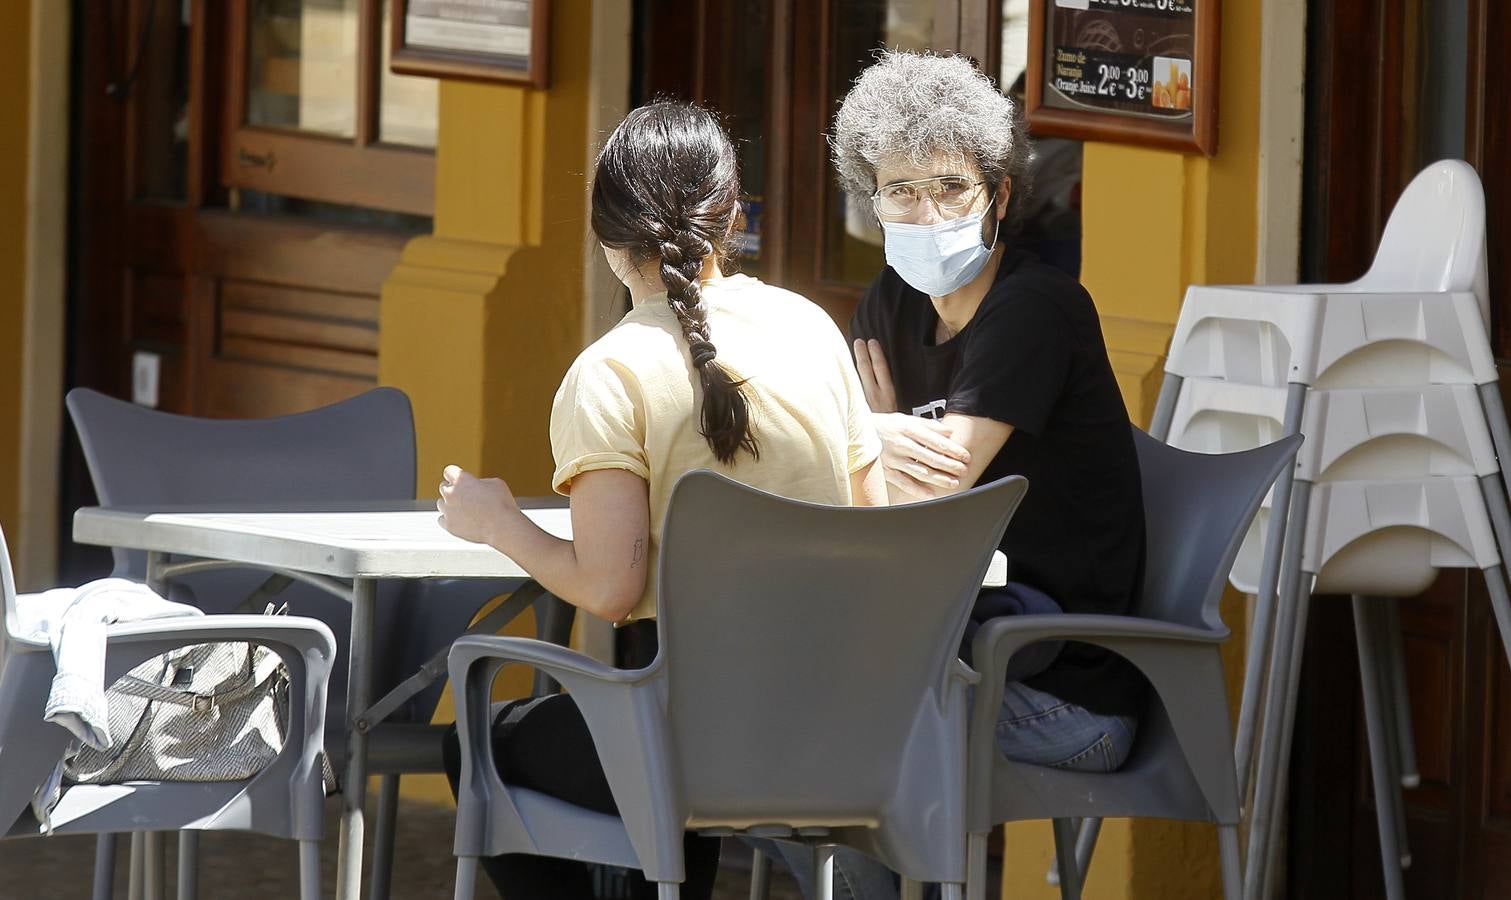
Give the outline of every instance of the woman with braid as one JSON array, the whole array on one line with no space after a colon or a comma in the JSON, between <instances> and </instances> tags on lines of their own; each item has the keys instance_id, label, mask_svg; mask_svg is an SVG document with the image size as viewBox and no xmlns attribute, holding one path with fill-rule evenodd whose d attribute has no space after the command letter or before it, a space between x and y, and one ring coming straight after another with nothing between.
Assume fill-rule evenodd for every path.
<instances>
[{"instance_id":1,"label":"woman with braid","mask_svg":"<svg viewBox=\"0 0 1511 900\"><path fill-rule=\"evenodd\" d=\"M592 227L616 276L628 287L633 307L621 322L577 357L556 395L551 420L555 489L570 497L574 540L565 542L537 528L520 512L506 483L445 467L438 506L444 526L459 537L495 546L561 599L615 624L618 664L640 668L655 657L656 577L660 535L672 486L689 469L708 468L781 496L834 505L885 503L885 485L876 462L880 447L842 334L823 311L802 297L722 269L738 212L739 187L734 147L710 113L693 105L664 102L634 110L612 133L600 154L592 188ZM569 695L505 703L497 712L491 737L502 780L543 792L596 811L618 814L586 725ZM591 897L587 868L574 861L508 854L482 862L486 873L507 899ZM718 864L719 840L687 835L685 898L709 897ZM455 787L460 753L454 735L447 743L447 767ZM654 897L654 888L641 880L636 890Z\"/></svg>"}]
</instances>

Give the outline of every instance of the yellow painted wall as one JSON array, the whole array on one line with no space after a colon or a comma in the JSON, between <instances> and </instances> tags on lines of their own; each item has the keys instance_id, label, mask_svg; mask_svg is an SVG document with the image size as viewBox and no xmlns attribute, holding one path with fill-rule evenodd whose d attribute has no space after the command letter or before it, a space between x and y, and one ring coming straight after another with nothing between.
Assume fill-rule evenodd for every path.
<instances>
[{"instance_id":1,"label":"yellow painted wall","mask_svg":"<svg viewBox=\"0 0 1511 900\"><path fill-rule=\"evenodd\" d=\"M1262 0L1223 0L1218 154L1212 158L1096 142L1085 147L1083 188L1083 280L1100 309L1111 358L1132 417L1147 425L1161 382L1164 356L1186 286L1195 283L1253 282L1258 247L1259 101ZM1221 896L1214 828L1153 820L1111 820L1104 825L1084 895L1089 900L1180 900ZM1043 877L1054 855L1048 823L1032 822L1007 826L1003 897L1024 900L1058 898ZM1242 673L1243 615L1240 599L1233 595L1224 605L1224 619L1235 632L1224 651L1234 712Z\"/></svg>"},{"instance_id":2,"label":"yellow painted wall","mask_svg":"<svg viewBox=\"0 0 1511 900\"><path fill-rule=\"evenodd\" d=\"M20 529L21 413L22 404L26 242L26 184L28 168L28 139L30 4L21 0L0 3L5 25L0 30L0 525L12 545L16 544Z\"/></svg>"},{"instance_id":3,"label":"yellow painted wall","mask_svg":"<svg viewBox=\"0 0 1511 900\"><path fill-rule=\"evenodd\" d=\"M520 496L548 494L552 469L548 432L550 405L558 383L581 346L586 155L587 151L590 0L560 0L552 4L550 86L546 92L517 86L450 81L441 82L434 233L411 242L383 289L380 311L379 381L404 389L413 401L418 437L418 495L433 497L444 465L454 463L480 474L502 476ZM405 794L450 803L443 778L406 778ZM529 672L511 666L499 692L517 697L527 692ZM454 717L448 689L435 721L450 722ZM511 625L509 633L533 634L533 620L526 616Z\"/></svg>"}]
</instances>

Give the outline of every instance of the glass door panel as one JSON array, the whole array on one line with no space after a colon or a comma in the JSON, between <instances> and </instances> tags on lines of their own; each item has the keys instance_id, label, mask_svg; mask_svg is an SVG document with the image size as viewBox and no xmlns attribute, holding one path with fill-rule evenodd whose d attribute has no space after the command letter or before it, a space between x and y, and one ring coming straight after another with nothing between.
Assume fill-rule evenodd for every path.
<instances>
[{"instance_id":1,"label":"glass door panel","mask_svg":"<svg viewBox=\"0 0 1511 900\"><path fill-rule=\"evenodd\" d=\"M378 138L380 142L433 149L436 145L438 110L438 82L435 78L399 75L390 71L390 34L392 25L391 0L384 0L382 12L381 55L380 66Z\"/></svg>"},{"instance_id":2,"label":"glass door panel","mask_svg":"<svg viewBox=\"0 0 1511 900\"><path fill-rule=\"evenodd\" d=\"M826 128L855 79L872 61L880 48L926 51L934 42L936 1L932 0L840 0L836 4L828 64L827 95L824 99ZM824 180L822 279L864 287L884 267L881 231L867 200L846 196L832 175Z\"/></svg>"},{"instance_id":3,"label":"glass door panel","mask_svg":"<svg viewBox=\"0 0 1511 900\"><path fill-rule=\"evenodd\" d=\"M187 199L189 126L189 7L161 0L129 3L132 14L128 31L134 43L140 35L144 40L129 53L131 69L114 75L122 99L129 99L135 154L131 164L134 199L183 203Z\"/></svg>"},{"instance_id":4,"label":"glass door panel","mask_svg":"<svg viewBox=\"0 0 1511 900\"><path fill-rule=\"evenodd\" d=\"M346 138L356 135L360 16L359 0L253 0L249 24L246 120L249 125L304 131Z\"/></svg>"}]
</instances>

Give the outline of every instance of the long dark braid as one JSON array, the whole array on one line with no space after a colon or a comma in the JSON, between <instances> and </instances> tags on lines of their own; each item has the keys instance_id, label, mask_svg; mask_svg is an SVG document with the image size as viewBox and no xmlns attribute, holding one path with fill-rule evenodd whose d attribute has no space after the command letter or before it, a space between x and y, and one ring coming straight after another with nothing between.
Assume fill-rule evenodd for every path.
<instances>
[{"instance_id":1,"label":"long dark braid","mask_svg":"<svg viewBox=\"0 0 1511 900\"><path fill-rule=\"evenodd\" d=\"M734 146L708 111L685 103L659 102L632 111L609 138L599 156L592 192L592 228L604 247L628 250L635 265L658 257L670 307L676 315L703 392L699 428L719 462L731 464L742 448L758 459L759 447L751 426L748 401L742 385L718 362L701 297L699 278L707 258L725 258L728 235L738 212L739 187Z\"/></svg>"}]
</instances>

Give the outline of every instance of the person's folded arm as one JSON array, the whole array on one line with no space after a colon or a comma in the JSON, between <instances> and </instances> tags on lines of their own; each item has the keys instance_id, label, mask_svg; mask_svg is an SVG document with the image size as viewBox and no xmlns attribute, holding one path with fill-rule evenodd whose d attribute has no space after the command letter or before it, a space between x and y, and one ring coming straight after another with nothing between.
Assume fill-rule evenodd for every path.
<instances>
[{"instance_id":1,"label":"person's folded arm","mask_svg":"<svg viewBox=\"0 0 1511 900\"><path fill-rule=\"evenodd\" d=\"M625 469L607 468L580 473L570 480L572 540L563 540L538 527L519 509L508 486L500 479L479 479L451 465L446 469L438 507L443 527L462 538L488 544L515 561L547 590L574 606L614 623L628 616L645 589L649 559L649 486L641 476Z\"/></svg>"},{"instance_id":2,"label":"person's folded arm","mask_svg":"<svg viewBox=\"0 0 1511 900\"><path fill-rule=\"evenodd\" d=\"M953 413L947 413L940 422L950 439L969 453L962 472L952 484L936 477L924 478L921 466L917 478L904 467L887 480L894 503L912 502L946 496L968 490L976 484L987 466L1002 448L1013 432L1013 426L991 418Z\"/></svg>"}]
</instances>

